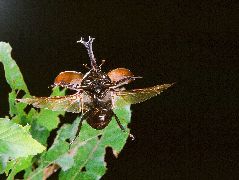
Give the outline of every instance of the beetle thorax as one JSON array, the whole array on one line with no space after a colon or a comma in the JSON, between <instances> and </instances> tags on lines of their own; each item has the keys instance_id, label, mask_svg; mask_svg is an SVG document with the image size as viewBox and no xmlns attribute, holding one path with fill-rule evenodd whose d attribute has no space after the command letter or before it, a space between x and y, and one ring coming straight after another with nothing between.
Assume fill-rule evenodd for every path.
<instances>
[{"instance_id":1,"label":"beetle thorax","mask_svg":"<svg viewBox=\"0 0 239 180\"><path fill-rule=\"evenodd\" d=\"M81 83L81 85L82 89L83 89L92 95L97 97L100 98L104 98L104 97L108 91L109 88L112 84L110 79L107 74L104 73L100 71L90 70L89 72L85 74Z\"/></svg>"}]
</instances>

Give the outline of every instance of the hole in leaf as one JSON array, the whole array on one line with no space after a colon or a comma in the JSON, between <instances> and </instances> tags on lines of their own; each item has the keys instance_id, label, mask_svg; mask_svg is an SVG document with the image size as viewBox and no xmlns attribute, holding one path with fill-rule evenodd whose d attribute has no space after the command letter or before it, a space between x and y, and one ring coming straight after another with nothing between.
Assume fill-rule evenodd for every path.
<instances>
[{"instance_id":1,"label":"hole in leaf","mask_svg":"<svg viewBox=\"0 0 239 180\"><path fill-rule=\"evenodd\" d=\"M31 109L31 106L26 106L26 109L25 107L24 111L27 115L30 111Z\"/></svg>"},{"instance_id":2,"label":"hole in leaf","mask_svg":"<svg viewBox=\"0 0 239 180\"><path fill-rule=\"evenodd\" d=\"M97 136L99 140L101 139L102 135L99 135Z\"/></svg>"},{"instance_id":3,"label":"hole in leaf","mask_svg":"<svg viewBox=\"0 0 239 180\"><path fill-rule=\"evenodd\" d=\"M39 165L38 164L36 160L32 165L32 171L33 171L38 168Z\"/></svg>"},{"instance_id":4,"label":"hole in leaf","mask_svg":"<svg viewBox=\"0 0 239 180\"><path fill-rule=\"evenodd\" d=\"M8 173L8 175L11 174L12 170L11 168Z\"/></svg>"},{"instance_id":5,"label":"hole in leaf","mask_svg":"<svg viewBox=\"0 0 239 180\"><path fill-rule=\"evenodd\" d=\"M50 135L47 140L47 149L49 149L53 143L55 138L56 138L57 134L57 131L60 129L58 128L55 129L50 132Z\"/></svg>"},{"instance_id":6,"label":"hole in leaf","mask_svg":"<svg viewBox=\"0 0 239 180\"><path fill-rule=\"evenodd\" d=\"M15 175L15 177L13 178L18 179L23 179L24 178L25 170L23 170L19 172Z\"/></svg>"},{"instance_id":7,"label":"hole in leaf","mask_svg":"<svg viewBox=\"0 0 239 180\"><path fill-rule=\"evenodd\" d=\"M17 94L17 98L21 98L26 94L24 90L15 90L16 94Z\"/></svg>"},{"instance_id":8,"label":"hole in leaf","mask_svg":"<svg viewBox=\"0 0 239 180\"><path fill-rule=\"evenodd\" d=\"M63 123L73 123L73 121L77 118L78 114L74 113L65 113L65 116L60 115L59 118L60 118L60 122Z\"/></svg>"},{"instance_id":9,"label":"hole in leaf","mask_svg":"<svg viewBox=\"0 0 239 180\"><path fill-rule=\"evenodd\" d=\"M69 138L65 140L66 142L71 143L70 139Z\"/></svg>"},{"instance_id":10,"label":"hole in leaf","mask_svg":"<svg viewBox=\"0 0 239 180\"><path fill-rule=\"evenodd\" d=\"M53 179L51 180L59 179L59 175L60 169L58 165L56 164L52 164L50 165L46 168L44 170L43 175L44 173L44 178L48 179L46 180L50 180Z\"/></svg>"},{"instance_id":11,"label":"hole in leaf","mask_svg":"<svg viewBox=\"0 0 239 180\"><path fill-rule=\"evenodd\" d=\"M85 165L81 170L81 172L85 172L86 170Z\"/></svg>"},{"instance_id":12,"label":"hole in leaf","mask_svg":"<svg viewBox=\"0 0 239 180\"><path fill-rule=\"evenodd\" d=\"M60 121L60 123L59 123L57 128L51 131L49 138L48 136L47 144L48 144L47 148L49 149L53 143L57 135L57 131L64 125L62 124L68 123L72 123L77 116L77 114L70 113L66 113L65 116L60 115L59 117ZM66 139L66 142L70 142L70 139Z\"/></svg>"},{"instance_id":13,"label":"hole in leaf","mask_svg":"<svg viewBox=\"0 0 239 180\"><path fill-rule=\"evenodd\" d=\"M50 135L47 140L47 146L48 144L47 149L49 149L50 148L54 141L57 135L57 132L64 123L62 122L59 123L57 128L52 130L50 133Z\"/></svg>"},{"instance_id":14,"label":"hole in leaf","mask_svg":"<svg viewBox=\"0 0 239 180\"><path fill-rule=\"evenodd\" d=\"M48 178L46 179L49 180L54 180L59 179L59 174L61 169L60 168L55 172Z\"/></svg>"},{"instance_id":15,"label":"hole in leaf","mask_svg":"<svg viewBox=\"0 0 239 180\"><path fill-rule=\"evenodd\" d=\"M58 86L60 91L64 90L64 87L60 86Z\"/></svg>"}]
</instances>

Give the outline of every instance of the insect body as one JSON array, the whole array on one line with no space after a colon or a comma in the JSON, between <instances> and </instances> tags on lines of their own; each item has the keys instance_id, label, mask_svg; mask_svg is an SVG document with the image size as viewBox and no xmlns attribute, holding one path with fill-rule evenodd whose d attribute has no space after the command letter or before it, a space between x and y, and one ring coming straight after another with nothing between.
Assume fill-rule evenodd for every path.
<instances>
[{"instance_id":1,"label":"insect body","mask_svg":"<svg viewBox=\"0 0 239 180\"><path fill-rule=\"evenodd\" d=\"M118 96L130 104L139 103L159 94L164 90L171 86L173 84L165 84L143 89L137 89L128 91L121 88L124 85L129 83L139 77L134 76L130 70L123 68L118 68L106 73L102 72L101 67L103 63L98 66L95 59L92 49L92 45L94 38L89 37L87 42L82 39L78 42L82 43L87 49L91 64L90 70L84 75L81 72L69 71L62 72L55 78L54 85L74 90L76 91L76 94L58 97L37 97L21 99L18 99L18 101L30 104L38 108L44 108L56 111L64 111L83 114L81 119L80 126L85 119L91 127L95 129L104 129L109 123L114 116L120 128L124 131L124 127L122 126L118 117L113 111L114 105L114 99ZM77 136L78 134L81 128L78 128Z\"/></svg>"}]
</instances>

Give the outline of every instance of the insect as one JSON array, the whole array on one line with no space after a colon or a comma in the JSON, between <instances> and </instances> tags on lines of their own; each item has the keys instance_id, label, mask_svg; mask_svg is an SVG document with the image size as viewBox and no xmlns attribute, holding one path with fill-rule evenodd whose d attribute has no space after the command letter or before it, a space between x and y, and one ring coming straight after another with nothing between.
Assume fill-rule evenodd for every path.
<instances>
[{"instance_id":1,"label":"insect","mask_svg":"<svg viewBox=\"0 0 239 180\"><path fill-rule=\"evenodd\" d=\"M116 68L105 74L101 69L103 62L98 66L92 50L92 45L94 38L89 37L89 41L84 41L83 37L79 42L83 44L87 50L90 60L91 66L86 74L82 74L81 72L71 71L65 71L60 73L54 80L54 86L58 86L73 90L76 92L72 95L49 97L36 97L21 99L16 99L20 102L31 104L37 108L44 108L56 111L65 111L75 113L82 113L82 116L76 136L77 137L80 131L80 128L83 120L86 120L91 127L98 130L103 129L107 126L113 117L114 117L121 130L125 131L125 130L116 114L113 112L114 104L114 99L118 97L123 98L123 100L130 104L139 103L159 94L164 90L170 87L173 84L166 84L154 86L149 88L129 90L122 89L123 85L127 84L141 77L134 76L132 72L125 68Z\"/></svg>"}]
</instances>

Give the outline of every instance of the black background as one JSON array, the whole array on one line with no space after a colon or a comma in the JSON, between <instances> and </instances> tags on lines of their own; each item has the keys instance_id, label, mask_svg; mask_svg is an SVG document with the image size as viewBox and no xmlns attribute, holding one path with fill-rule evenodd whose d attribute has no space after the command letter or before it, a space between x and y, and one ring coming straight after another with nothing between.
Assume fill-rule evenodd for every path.
<instances>
[{"instance_id":1,"label":"black background","mask_svg":"<svg viewBox=\"0 0 239 180\"><path fill-rule=\"evenodd\" d=\"M135 142L129 140L117 159L115 159L108 148L106 158L108 170L103 179L224 179L239 179L239 144L238 99L236 88L238 76L238 57L239 33L237 13L239 6L238 1L229 0L193 1L189 2L183 1L154 0L148 1L51 1L47 3L41 2L1 0L0 5L0 41L9 42L13 48L12 56L19 66L32 95L39 96L48 96L50 92L49 86L60 71L71 70L86 72L82 65L89 62L86 51L82 45L75 42L81 38L91 36L96 38L93 45L95 55L98 60L105 59L104 71L119 67L129 68L134 74L145 77L134 82L129 88L149 87L157 84L177 82L175 86L159 96L143 103L132 106L133 115L130 127L136 138ZM8 113L6 93L10 90L4 79L3 67L1 65L0 70L1 86L0 97L0 109L2 117Z\"/></svg>"}]
</instances>

